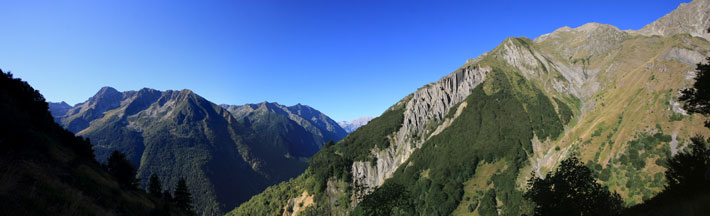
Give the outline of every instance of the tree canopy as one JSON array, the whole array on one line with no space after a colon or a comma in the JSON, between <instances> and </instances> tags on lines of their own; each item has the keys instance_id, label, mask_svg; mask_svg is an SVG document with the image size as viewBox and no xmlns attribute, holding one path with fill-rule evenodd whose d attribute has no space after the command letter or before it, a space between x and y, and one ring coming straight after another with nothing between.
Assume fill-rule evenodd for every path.
<instances>
[{"instance_id":1,"label":"tree canopy","mask_svg":"<svg viewBox=\"0 0 710 216\"><path fill-rule=\"evenodd\" d=\"M686 88L681 91L680 101L684 102L683 107L686 110L691 113L697 113L706 116L710 115L710 63L705 63L701 62L697 64L695 82L691 88ZM705 124L706 127L710 127L710 121L706 121ZM706 60L710 61L710 56Z\"/></svg>"},{"instance_id":2,"label":"tree canopy","mask_svg":"<svg viewBox=\"0 0 710 216\"><path fill-rule=\"evenodd\" d=\"M534 215L619 215L624 208L624 205L619 194L610 192L607 188L598 183L591 170L584 165L575 155L561 162L560 166L552 173L548 173L544 179L538 177L534 175L528 182L529 190L524 195L525 198L529 199L535 203Z\"/></svg>"},{"instance_id":3,"label":"tree canopy","mask_svg":"<svg viewBox=\"0 0 710 216\"><path fill-rule=\"evenodd\" d=\"M684 196L693 194L710 192L710 151L707 147L706 141L700 136L691 138L692 148L690 151L682 151L667 161L667 171L664 173L669 185L666 186L666 191L673 193L680 194Z\"/></svg>"}]
</instances>

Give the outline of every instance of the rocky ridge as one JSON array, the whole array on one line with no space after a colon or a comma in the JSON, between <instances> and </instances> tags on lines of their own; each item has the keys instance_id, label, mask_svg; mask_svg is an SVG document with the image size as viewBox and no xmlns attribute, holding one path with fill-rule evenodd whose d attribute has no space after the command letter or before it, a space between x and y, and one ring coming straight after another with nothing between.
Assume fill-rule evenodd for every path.
<instances>
[{"instance_id":1,"label":"rocky ridge","mask_svg":"<svg viewBox=\"0 0 710 216\"><path fill-rule=\"evenodd\" d=\"M354 187L363 189L354 197L363 197L382 184L404 163L413 152L426 142L426 134L435 130L440 131L446 128L444 116L450 112L452 107L467 97L471 89L485 80L485 75L492 69L488 68L481 69L473 65L487 56L502 60L512 67L521 71L526 78L540 83L551 95L567 96L571 95L585 102L603 88L605 80L599 75L621 72L619 67L614 69L613 56L621 44L633 37L634 31L622 31L612 25L595 23L589 23L576 28L563 27L552 33L543 35L532 41L515 38L506 39L501 45L492 51L469 61L460 69L436 82L423 87L396 104L406 104L404 121L400 130L390 137L394 144L383 150L372 149L376 161L375 166L366 161L357 161L353 163L352 171ZM533 140L535 150L530 160L539 174L541 166L550 169L572 149L566 148L561 152L549 151L550 141ZM692 66L703 58L701 52L687 48L673 47L664 52L658 59L673 60ZM679 7L680 12L675 11L655 23L665 23L667 19L678 20L677 16L687 10L710 12L707 2L703 0ZM695 28L682 28L672 33L688 33L697 32ZM602 62L595 65L591 62L593 58L606 58L595 61ZM562 78L553 79L558 73ZM474 72L470 74L461 74L461 72ZM650 26L662 26L659 24L650 24Z\"/></svg>"},{"instance_id":2,"label":"rocky ridge","mask_svg":"<svg viewBox=\"0 0 710 216\"><path fill-rule=\"evenodd\" d=\"M707 30L710 26L710 1L706 0L695 0L689 3L683 3L675 10L652 23L645 26L637 32L646 35L655 35L668 36L676 34L689 34L698 37L702 37L706 39L710 39L710 34Z\"/></svg>"},{"instance_id":3,"label":"rocky ridge","mask_svg":"<svg viewBox=\"0 0 710 216\"><path fill-rule=\"evenodd\" d=\"M427 139L427 135L437 130L442 130L437 128L448 112L467 97L475 87L485 80L487 74L491 71L491 67L482 67L474 62L470 62L457 70L438 81L427 85L419 89L409 97L407 97L397 104L405 104L404 121L401 128L394 134L390 136L393 144L387 149L373 150L372 153L376 161L374 167L370 162L360 161L354 162L352 167L353 183L356 188L363 189L352 196L363 197L382 184L386 179L391 177L398 167L402 165L416 149L420 148Z\"/></svg>"}]
</instances>

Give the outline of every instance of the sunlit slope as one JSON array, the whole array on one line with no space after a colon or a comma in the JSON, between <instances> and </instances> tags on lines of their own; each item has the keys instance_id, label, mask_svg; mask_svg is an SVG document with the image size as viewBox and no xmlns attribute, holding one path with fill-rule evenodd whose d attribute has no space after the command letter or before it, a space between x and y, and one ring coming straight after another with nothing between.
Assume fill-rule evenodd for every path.
<instances>
[{"instance_id":1,"label":"sunlit slope","mask_svg":"<svg viewBox=\"0 0 710 216\"><path fill-rule=\"evenodd\" d=\"M512 214L522 213L526 211L521 195L531 172L542 175L553 168L561 159L571 154L578 154L600 174L602 181L621 194L628 204L637 203L644 198L649 198L662 188L663 180L659 175L664 169L657 161L682 148L691 135L708 132L701 127L702 117L684 115L675 102L678 90L688 85L693 67L690 63L707 52L710 45L706 40L685 35L676 35L668 37L646 36L620 31L608 25L591 24L559 37L533 41L523 38L509 38L494 50L464 65L493 69L485 81L443 118L427 128L436 129L446 124L443 130L431 130L424 134L425 140L385 184L403 184L418 202L415 206L417 214L437 213L473 214L484 213L493 209ZM254 202L258 200L269 200L275 215L288 209L288 199L295 198L304 191L315 196L314 211L348 213L370 192L353 183L357 177L347 165L321 172L312 165L307 175L273 189L290 188L293 196L274 197L267 194L259 195L236 211L248 212L249 208L272 212ZM351 146L347 137L343 142L336 144L331 154L325 149L318 156L332 155L328 159L349 158L345 164L369 159L362 156L362 149L372 149L370 163L376 165L376 155L379 150L370 143L360 143L360 150L350 152L339 146ZM499 105L501 98L490 98L495 89L506 89L513 93L504 97L531 101L524 104L522 111L505 111L514 105L498 107L479 107L471 104L493 101L491 105ZM552 127L545 132L537 131L525 121L492 118L486 121L469 117L470 113L481 115L488 112L493 116L535 115L544 123L539 126ZM503 123L510 125L521 125L529 131L517 132L511 129L498 129L484 134L468 135ZM499 140L494 142L472 141L496 136L495 132L506 139L519 139L518 143L511 145ZM311 188L324 183L314 180L316 175L339 176L325 181L328 193ZM590 34L594 37L613 37L619 39L610 44L608 39L601 45L589 40ZM506 86L497 81L501 77L512 81ZM526 104L544 104L538 101L548 101L549 106L531 106ZM485 121L486 126L472 126ZM497 150L481 150L486 146ZM437 199L434 194L445 193ZM410 96L397 104L404 104Z\"/></svg>"},{"instance_id":2,"label":"sunlit slope","mask_svg":"<svg viewBox=\"0 0 710 216\"><path fill-rule=\"evenodd\" d=\"M269 188L232 212L238 215L280 214L293 212L336 215L368 214L379 206L395 214L444 215L490 215L500 213L504 215L518 215L530 212L530 204L522 198L527 180L533 175L545 175L566 157L576 154L596 172L601 182L619 193L629 206L655 195L664 185L662 161L676 152L684 149L690 137L696 134L709 135L710 131L702 127L703 117L685 114L677 102L679 90L692 84L694 66L710 53L710 44L706 39L685 34L654 35L622 30L610 25L590 23L576 28L565 27L532 40L525 38L508 38L493 50L467 62L452 73L435 82L424 86L395 104L378 118L334 145L324 148L313 159L306 173L290 182ZM311 196L315 202L303 206L298 201Z\"/></svg>"}]
</instances>

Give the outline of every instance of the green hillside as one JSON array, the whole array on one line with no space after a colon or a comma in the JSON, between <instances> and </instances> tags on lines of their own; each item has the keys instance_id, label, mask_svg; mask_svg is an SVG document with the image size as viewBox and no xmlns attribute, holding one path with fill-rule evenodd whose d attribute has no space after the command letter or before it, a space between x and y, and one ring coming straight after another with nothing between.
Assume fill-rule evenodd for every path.
<instances>
[{"instance_id":1,"label":"green hillside","mask_svg":"<svg viewBox=\"0 0 710 216\"><path fill-rule=\"evenodd\" d=\"M369 215L382 212L395 215L513 215L530 214L533 205L522 196L527 189L527 181L532 175L544 176L570 155L578 155L604 186L619 193L627 206L638 204L657 195L664 187L664 161L687 147L690 138L696 134L709 135L710 131L703 127L704 117L685 113L677 102L679 90L692 84L694 65L710 53L710 43L706 39L685 34L665 35L646 35L631 31L622 31L610 25L591 23L574 29L566 27L532 40L525 38L508 38L493 50L469 61L450 75L419 89L412 95L406 97L369 124L357 130L341 141L323 149L313 157L306 173L289 182L273 186L232 211L232 215L281 215L285 213L312 215ZM472 87L462 100L455 100L467 87ZM310 197L313 201L304 206L295 202Z\"/></svg>"},{"instance_id":2,"label":"green hillside","mask_svg":"<svg viewBox=\"0 0 710 216\"><path fill-rule=\"evenodd\" d=\"M328 139L339 140L347 134L335 122L313 108L301 105L287 107L274 103L267 103L239 106L219 106L188 90L163 92L145 88L138 91L119 92L112 88L105 87L89 100L70 109L60 120L69 129L77 130L79 135L89 138L95 144L93 149L99 161L105 161L114 149L124 153L138 169L137 175L143 188L147 185L149 176L155 174L167 185L175 185L180 178L184 177L194 197L196 209L201 215L218 215L247 200L267 187L301 174L307 168L307 158L313 155Z\"/></svg>"}]
</instances>

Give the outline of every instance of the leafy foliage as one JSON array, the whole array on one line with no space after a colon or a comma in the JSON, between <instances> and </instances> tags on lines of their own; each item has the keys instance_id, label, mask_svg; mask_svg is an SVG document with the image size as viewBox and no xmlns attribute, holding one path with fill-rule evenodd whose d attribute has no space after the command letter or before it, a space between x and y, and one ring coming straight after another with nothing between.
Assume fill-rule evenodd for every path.
<instances>
[{"instance_id":1,"label":"leafy foliage","mask_svg":"<svg viewBox=\"0 0 710 216\"><path fill-rule=\"evenodd\" d=\"M560 166L556 169L554 173L548 173L544 179L534 176L528 181L529 191L525 193L525 197L535 202L536 206L534 210L534 215L619 215L624 208L622 199L618 194L609 192L608 188L604 187L597 183L592 171L588 168L574 156L561 162Z\"/></svg>"},{"instance_id":2,"label":"leafy foliage","mask_svg":"<svg viewBox=\"0 0 710 216\"><path fill-rule=\"evenodd\" d=\"M668 168L665 174L668 184L666 190L681 195L685 195L699 193L710 193L710 151L707 146L707 142L701 137L698 136L691 138L693 150L681 152L667 161Z\"/></svg>"},{"instance_id":3,"label":"leafy foliage","mask_svg":"<svg viewBox=\"0 0 710 216\"><path fill-rule=\"evenodd\" d=\"M404 186L394 183L386 183L377 190L365 198L360 204L361 208L360 207L361 212L354 212L353 215L412 215L413 213L414 207L409 193Z\"/></svg>"},{"instance_id":4,"label":"leafy foliage","mask_svg":"<svg viewBox=\"0 0 710 216\"><path fill-rule=\"evenodd\" d=\"M623 152L616 152L617 157L613 157L603 169L600 164L590 164L596 167L598 165L599 169L594 169L600 180L604 181L604 185L611 187L618 186L625 194L625 201L630 204L638 203L651 197L657 193L662 189L665 182L662 176L658 176L661 172L654 173L650 170L646 171L647 164L647 160L655 158L659 161L667 157L670 153L668 145L672 138L670 135L665 135L659 130L654 134L642 133L635 135L635 139L628 142ZM657 164L661 166L666 166L663 164Z\"/></svg>"},{"instance_id":5,"label":"leafy foliage","mask_svg":"<svg viewBox=\"0 0 710 216\"><path fill-rule=\"evenodd\" d=\"M479 215L497 215L497 205L496 194L494 189L489 189L485 194L481 200L480 206L478 210Z\"/></svg>"},{"instance_id":6,"label":"leafy foliage","mask_svg":"<svg viewBox=\"0 0 710 216\"><path fill-rule=\"evenodd\" d=\"M684 102L683 106L686 111L693 113L698 113L706 116L710 115L710 63L705 63L699 62L696 67L697 73L696 72L695 82L692 88L686 88L681 91L680 101ZM706 127L710 127L710 121L706 121L705 124ZM710 61L710 56L706 60Z\"/></svg>"},{"instance_id":7,"label":"leafy foliage","mask_svg":"<svg viewBox=\"0 0 710 216\"><path fill-rule=\"evenodd\" d=\"M665 173L665 178L668 183L662 192L641 204L634 206L627 210L626 214L631 215L706 215L710 208L707 204L710 200L710 151L704 138L699 136L691 138L691 150L680 152L665 162L668 168Z\"/></svg>"},{"instance_id":8,"label":"leafy foliage","mask_svg":"<svg viewBox=\"0 0 710 216\"><path fill-rule=\"evenodd\" d=\"M555 101L558 107L558 111L561 118L560 118L563 122L565 124L569 123L572 118L574 114L568 105L563 102L559 99L558 98L554 98Z\"/></svg>"},{"instance_id":9,"label":"leafy foliage","mask_svg":"<svg viewBox=\"0 0 710 216\"><path fill-rule=\"evenodd\" d=\"M323 192L326 187L326 181L332 177L348 181L350 177L350 171L353 161L336 153L333 142L330 142L324 146L319 153L318 153L310 159L310 165L308 171L315 180L313 191L318 192Z\"/></svg>"}]
</instances>

